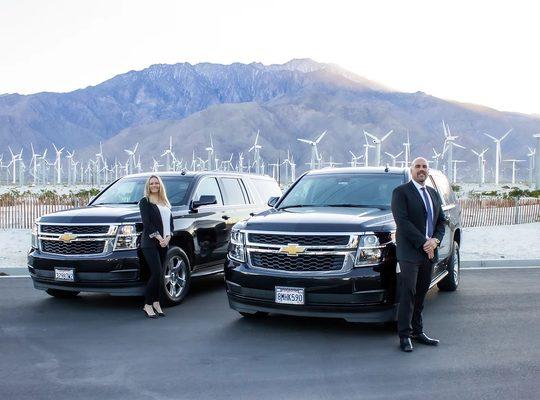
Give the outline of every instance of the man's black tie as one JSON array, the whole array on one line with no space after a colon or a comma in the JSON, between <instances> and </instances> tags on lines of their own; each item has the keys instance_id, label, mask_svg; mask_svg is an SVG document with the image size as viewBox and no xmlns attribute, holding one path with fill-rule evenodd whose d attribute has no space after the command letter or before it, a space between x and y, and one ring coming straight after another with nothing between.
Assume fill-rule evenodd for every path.
<instances>
[{"instance_id":1,"label":"man's black tie","mask_svg":"<svg viewBox=\"0 0 540 400\"><path fill-rule=\"evenodd\" d=\"M431 238L433 234L433 214L428 196L428 194L425 187L422 187L421 189L426 205L427 212L428 216L427 221L427 235L430 239Z\"/></svg>"}]
</instances>

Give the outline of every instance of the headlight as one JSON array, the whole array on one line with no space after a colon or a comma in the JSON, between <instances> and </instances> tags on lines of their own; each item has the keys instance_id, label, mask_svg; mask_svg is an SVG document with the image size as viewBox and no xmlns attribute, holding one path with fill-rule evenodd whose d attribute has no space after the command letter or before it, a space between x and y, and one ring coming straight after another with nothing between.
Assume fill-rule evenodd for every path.
<instances>
[{"instance_id":1,"label":"headlight","mask_svg":"<svg viewBox=\"0 0 540 400\"><path fill-rule=\"evenodd\" d=\"M360 267L377 263L381 260L382 256L382 248L385 246L380 246L379 238L375 235L362 235L359 239L359 243L357 251L355 263L355 267Z\"/></svg>"},{"instance_id":2,"label":"headlight","mask_svg":"<svg viewBox=\"0 0 540 400\"><path fill-rule=\"evenodd\" d=\"M34 223L33 226L31 233L31 247L37 249L38 247L38 237L37 239L38 233L38 227L37 223Z\"/></svg>"},{"instance_id":3,"label":"headlight","mask_svg":"<svg viewBox=\"0 0 540 400\"><path fill-rule=\"evenodd\" d=\"M137 246L137 237L136 226L133 224L129 224L127 225L120 225L118 229L115 243L114 250L124 250L135 249Z\"/></svg>"},{"instance_id":4,"label":"headlight","mask_svg":"<svg viewBox=\"0 0 540 400\"><path fill-rule=\"evenodd\" d=\"M241 262L245 262L246 258L245 251L245 233L239 230L231 230L231 242L229 247L229 251L228 255L230 259Z\"/></svg>"}]
</instances>

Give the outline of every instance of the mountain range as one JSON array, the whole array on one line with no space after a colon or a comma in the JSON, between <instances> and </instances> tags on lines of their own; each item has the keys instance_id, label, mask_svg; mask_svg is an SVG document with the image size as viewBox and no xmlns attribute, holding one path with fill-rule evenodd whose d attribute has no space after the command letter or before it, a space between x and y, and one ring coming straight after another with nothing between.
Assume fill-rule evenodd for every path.
<instances>
[{"instance_id":1,"label":"mountain range","mask_svg":"<svg viewBox=\"0 0 540 400\"><path fill-rule=\"evenodd\" d=\"M259 63L226 65L203 63L156 64L140 71L131 71L114 77L100 84L66 93L6 94L0 96L0 153L4 153L4 160L9 158L8 145L15 151L24 150L23 157L29 157L30 142L39 152L45 147L52 149L52 143L76 151L76 157L89 157L96 153L101 140L106 158L125 161L127 154L123 151L138 142L143 163L149 163L153 157L158 158L167 146L171 135L176 156L190 161L193 151L204 159L211 134L220 159L229 159L231 154L246 153L255 140L256 131L260 132L261 155L268 163L284 157L288 149L294 155L298 170L302 170L310 158L310 148L296 138L314 139L324 130L329 131L318 146L325 160L346 163L351 159L349 151L363 155L364 130L380 137L392 128L394 132L383 144L383 150L396 155L402 150L408 131L411 142L411 154L431 157L433 148L441 152L444 138L441 120L449 124L452 133L460 137L456 141L468 149L454 149L454 158L468 161L467 167L460 166L467 176L476 176L476 157L469 149L481 150L487 148L488 171L494 168L494 143L482 133L499 137L512 127L512 132L502 145L503 158L527 159L527 146L534 146L532 135L540 132L540 116L500 111L487 107L440 99L422 92L406 93L396 91L331 64L319 63L309 59L296 59L280 65L263 65ZM521 164L521 177L527 176L527 162Z\"/></svg>"}]
</instances>

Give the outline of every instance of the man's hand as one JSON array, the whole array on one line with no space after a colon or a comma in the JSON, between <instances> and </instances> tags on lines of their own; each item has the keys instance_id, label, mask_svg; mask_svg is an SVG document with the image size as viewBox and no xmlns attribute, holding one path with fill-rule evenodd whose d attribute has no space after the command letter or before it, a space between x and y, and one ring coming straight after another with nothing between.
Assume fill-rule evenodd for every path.
<instances>
[{"instance_id":1,"label":"man's hand","mask_svg":"<svg viewBox=\"0 0 540 400\"><path fill-rule=\"evenodd\" d=\"M429 259L430 259L434 258L434 254L435 250L437 247L438 246L436 241L432 238L430 238L424 243L423 248L424 250L427 254Z\"/></svg>"}]
</instances>

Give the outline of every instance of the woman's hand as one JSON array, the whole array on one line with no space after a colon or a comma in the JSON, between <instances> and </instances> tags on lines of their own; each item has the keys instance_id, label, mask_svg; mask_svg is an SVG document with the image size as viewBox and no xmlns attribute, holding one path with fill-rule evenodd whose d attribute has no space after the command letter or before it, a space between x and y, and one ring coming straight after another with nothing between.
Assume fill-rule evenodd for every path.
<instances>
[{"instance_id":1,"label":"woman's hand","mask_svg":"<svg viewBox=\"0 0 540 400\"><path fill-rule=\"evenodd\" d=\"M168 246L168 245L170 241L171 236L165 236L167 237L161 240L160 241L160 246L163 248L167 246Z\"/></svg>"}]
</instances>

